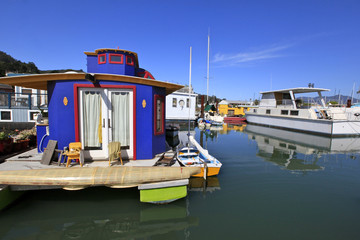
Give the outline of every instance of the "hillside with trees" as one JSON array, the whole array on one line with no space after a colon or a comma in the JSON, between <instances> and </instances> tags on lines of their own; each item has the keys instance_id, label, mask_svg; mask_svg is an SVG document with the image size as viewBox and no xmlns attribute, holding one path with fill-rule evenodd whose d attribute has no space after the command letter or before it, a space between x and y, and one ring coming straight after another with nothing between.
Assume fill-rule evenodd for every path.
<instances>
[{"instance_id":1,"label":"hillside with trees","mask_svg":"<svg viewBox=\"0 0 360 240\"><path fill-rule=\"evenodd\" d=\"M15 59L9 55L4 52L0 51L0 77L6 76L6 72L23 73L28 73L37 74L41 72L39 70L33 62L31 62L25 63Z\"/></svg>"},{"instance_id":2,"label":"hillside with trees","mask_svg":"<svg viewBox=\"0 0 360 240\"><path fill-rule=\"evenodd\" d=\"M0 77L3 77L7 75L5 74L9 72L16 73L27 73L31 74L50 73L61 73L69 71L83 72L83 70L82 69L78 70L69 69L55 70L47 70L43 71L39 70L35 64L35 63L31 62L25 63L13 58L13 57L2 51L0 51Z\"/></svg>"}]
</instances>

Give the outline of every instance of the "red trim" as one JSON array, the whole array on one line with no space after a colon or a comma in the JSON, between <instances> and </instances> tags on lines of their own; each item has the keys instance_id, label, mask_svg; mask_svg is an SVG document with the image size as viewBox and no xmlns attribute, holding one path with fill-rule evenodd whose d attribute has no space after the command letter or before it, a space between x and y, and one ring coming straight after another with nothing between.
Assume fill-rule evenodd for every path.
<instances>
[{"instance_id":1,"label":"red trim","mask_svg":"<svg viewBox=\"0 0 360 240\"><path fill-rule=\"evenodd\" d=\"M126 55L126 65L133 66L134 66L135 62L135 60L133 56L130 56ZM128 60L129 58L133 60L132 61L131 63L128 63Z\"/></svg>"},{"instance_id":2,"label":"red trim","mask_svg":"<svg viewBox=\"0 0 360 240\"><path fill-rule=\"evenodd\" d=\"M99 54L98 57L98 64L105 64L106 63L106 54L105 53L103 54ZM104 61L102 61L100 60L103 55L105 59Z\"/></svg>"},{"instance_id":3,"label":"red trim","mask_svg":"<svg viewBox=\"0 0 360 240\"><path fill-rule=\"evenodd\" d=\"M132 89L133 93L133 160L136 160L136 86L120 85L105 85L99 84L95 85L91 84L74 84L74 108L75 128L75 139L77 142L80 141L79 122L79 109L78 88L115 88L128 89Z\"/></svg>"},{"instance_id":4,"label":"red trim","mask_svg":"<svg viewBox=\"0 0 360 240\"><path fill-rule=\"evenodd\" d=\"M116 54L110 53L109 56L109 63L118 64L123 64L123 60L124 58L123 54ZM111 58L113 56L120 56L121 57L121 61L120 62L116 61L112 61Z\"/></svg>"},{"instance_id":5,"label":"red trim","mask_svg":"<svg viewBox=\"0 0 360 240\"><path fill-rule=\"evenodd\" d=\"M145 74L145 72L138 72L135 74L139 77L140 77L144 78Z\"/></svg>"},{"instance_id":6,"label":"red trim","mask_svg":"<svg viewBox=\"0 0 360 240\"><path fill-rule=\"evenodd\" d=\"M148 78L147 79L149 78L152 79L156 80L155 79L150 72L146 71L144 77L144 78Z\"/></svg>"},{"instance_id":7,"label":"red trim","mask_svg":"<svg viewBox=\"0 0 360 240\"><path fill-rule=\"evenodd\" d=\"M149 78L155 80L155 79L150 72L146 71L142 71L144 72L139 72L136 74L139 78L140 77L144 78L149 79Z\"/></svg>"},{"instance_id":8,"label":"red trim","mask_svg":"<svg viewBox=\"0 0 360 240\"><path fill-rule=\"evenodd\" d=\"M165 128L165 119L164 96L158 95L154 95L154 135L159 135L164 134ZM158 132L156 129L157 115L157 100L160 99L161 101L161 113L162 123L162 127L161 131Z\"/></svg>"}]
</instances>

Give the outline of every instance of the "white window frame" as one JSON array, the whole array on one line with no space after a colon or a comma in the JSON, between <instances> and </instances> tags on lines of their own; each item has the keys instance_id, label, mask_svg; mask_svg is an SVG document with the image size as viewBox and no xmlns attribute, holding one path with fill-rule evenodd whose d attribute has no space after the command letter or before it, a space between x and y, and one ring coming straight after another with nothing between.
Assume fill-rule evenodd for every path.
<instances>
[{"instance_id":1,"label":"white window frame","mask_svg":"<svg viewBox=\"0 0 360 240\"><path fill-rule=\"evenodd\" d=\"M36 110L28 110L27 117L28 115L28 122L36 122L36 118L32 120L31 121L30 115L31 117L31 113L42 113L40 111Z\"/></svg>"},{"instance_id":2,"label":"white window frame","mask_svg":"<svg viewBox=\"0 0 360 240\"><path fill-rule=\"evenodd\" d=\"M8 109L1 109L0 112L0 122L13 122L13 115L12 110ZM5 120L1 119L1 112L10 112L10 120Z\"/></svg>"}]
</instances>

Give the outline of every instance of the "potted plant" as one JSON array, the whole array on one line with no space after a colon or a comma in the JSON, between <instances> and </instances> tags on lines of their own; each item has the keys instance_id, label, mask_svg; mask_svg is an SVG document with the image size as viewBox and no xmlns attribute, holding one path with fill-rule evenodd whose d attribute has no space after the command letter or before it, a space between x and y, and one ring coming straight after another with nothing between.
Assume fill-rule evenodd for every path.
<instances>
[{"instance_id":1,"label":"potted plant","mask_svg":"<svg viewBox=\"0 0 360 240\"><path fill-rule=\"evenodd\" d=\"M16 137L16 142L21 143L21 148L25 148L29 147L29 143L32 138L33 140L36 135L36 128L34 127L35 128L20 131L18 135Z\"/></svg>"},{"instance_id":2,"label":"potted plant","mask_svg":"<svg viewBox=\"0 0 360 240\"><path fill-rule=\"evenodd\" d=\"M0 132L0 153L7 152L11 152L12 150L12 140L9 136L5 131L1 131L3 132Z\"/></svg>"}]
</instances>

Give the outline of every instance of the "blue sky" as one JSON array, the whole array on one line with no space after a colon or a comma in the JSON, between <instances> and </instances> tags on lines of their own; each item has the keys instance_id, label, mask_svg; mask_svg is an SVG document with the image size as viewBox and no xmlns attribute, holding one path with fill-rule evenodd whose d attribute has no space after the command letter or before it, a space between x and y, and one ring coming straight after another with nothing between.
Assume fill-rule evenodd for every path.
<instances>
[{"instance_id":1,"label":"blue sky","mask_svg":"<svg viewBox=\"0 0 360 240\"><path fill-rule=\"evenodd\" d=\"M189 77L189 49L192 45L192 82L196 92L206 94L207 36L210 28L210 85L209 94L233 100L247 100L259 97L259 91L306 86L311 82L317 87L332 89L327 95L341 94L350 96L354 83L357 91L360 85L360 1L341 0L337 1L326 0L242 1L211 1L184 0L180 1L118 0L87 1L73 0L50 1L30 0L0 0L0 7L0 49L21 61L34 62L40 70L73 68L86 70L86 57L83 51L93 51L99 48L118 48L138 52L140 66L150 71L157 80L167 81L187 85Z\"/></svg>"}]
</instances>

